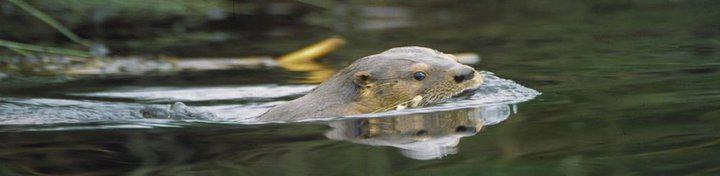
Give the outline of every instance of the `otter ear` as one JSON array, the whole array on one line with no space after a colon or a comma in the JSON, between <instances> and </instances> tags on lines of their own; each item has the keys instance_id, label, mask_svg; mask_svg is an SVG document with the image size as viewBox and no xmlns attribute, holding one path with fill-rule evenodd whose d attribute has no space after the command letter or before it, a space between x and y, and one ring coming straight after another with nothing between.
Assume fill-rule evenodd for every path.
<instances>
[{"instance_id":1,"label":"otter ear","mask_svg":"<svg viewBox=\"0 0 720 176\"><path fill-rule=\"evenodd\" d=\"M369 72L365 71L359 71L354 74L354 78L353 82L357 85L363 87L365 87L369 85L372 81L371 75Z\"/></svg>"}]
</instances>

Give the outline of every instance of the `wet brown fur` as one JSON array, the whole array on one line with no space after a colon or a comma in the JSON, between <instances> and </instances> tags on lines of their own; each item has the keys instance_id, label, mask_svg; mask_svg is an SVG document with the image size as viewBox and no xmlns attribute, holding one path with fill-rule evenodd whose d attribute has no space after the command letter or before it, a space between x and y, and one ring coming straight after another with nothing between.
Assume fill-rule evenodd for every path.
<instances>
[{"instance_id":1,"label":"wet brown fur","mask_svg":"<svg viewBox=\"0 0 720 176\"><path fill-rule=\"evenodd\" d=\"M377 112L393 109L399 104L410 100L419 95L423 97L419 105L423 106L442 101L467 89L478 86L482 83L482 76L475 71L474 79L459 83L454 82L453 77L460 69L471 68L457 62L453 55L445 54L432 49L420 47L400 47L388 50L379 54L369 56L359 59L349 66L343 69L304 96L273 108L258 118L264 121L293 121L314 118L325 118ZM413 74L418 71L424 71L427 76L423 81L414 80Z\"/></svg>"}]
</instances>

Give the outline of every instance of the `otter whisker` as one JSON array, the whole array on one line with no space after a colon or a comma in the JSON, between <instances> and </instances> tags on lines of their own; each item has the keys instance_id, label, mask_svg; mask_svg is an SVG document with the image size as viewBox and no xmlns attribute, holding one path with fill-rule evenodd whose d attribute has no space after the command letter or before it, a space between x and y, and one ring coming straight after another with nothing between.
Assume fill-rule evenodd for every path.
<instances>
[{"instance_id":1,"label":"otter whisker","mask_svg":"<svg viewBox=\"0 0 720 176\"><path fill-rule=\"evenodd\" d=\"M450 97L452 96L448 95L444 95L440 94L442 95L437 95L429 97L425 99L424 100L426 101L422 101L421 104L422 106L426 106L434 103L441 102Z\"/></svg>"},{"instance_id":2,"label":"otter whisker","mask_svg":"<svg viewBox=\"0 0 720 176\"><path fill-rule=\"evenodd\" d=\"M382 112L390 110L398 106L398 104L394 104L387 106L383 107L371 112L372 113Z\"/></svg>"}]
</instances>

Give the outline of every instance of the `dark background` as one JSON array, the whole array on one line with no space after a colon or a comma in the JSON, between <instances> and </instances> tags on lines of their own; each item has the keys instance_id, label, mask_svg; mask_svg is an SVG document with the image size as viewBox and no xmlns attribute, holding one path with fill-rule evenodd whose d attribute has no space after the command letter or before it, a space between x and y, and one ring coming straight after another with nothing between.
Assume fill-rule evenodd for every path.
<instances>
[{"instance_id":1,"label":"dark background","mask_svg":"<svg viewBox=\"0 0 720 176\"><path fill-rule=\"evenodd\" d=\"M375 147L325 139L322 134L330 128L323 124L309 123L260 125L183 124L181 128L68 130L35 132L16 130L35 126L1 126L8 131L0 134L0 173L64 174L68 175L124 173L128 174L247 175L690 175L713 175L720 171L720 10L720 1L703 0L609 1L550 0L546 1L493 0L473 1L233 1L217 0L195 1L91 0L28 0L30 4L51 16L83 38L106 45L111 51L110 56L149 55L165 55L179 57L238 57L264 55L279 56L317 41L337 35L344 37L348 44L318 61L332 68L341 68L358 58L398 46L415 45L430 47L449 53L470 52L479 54L483 60L474 68L490 71L544 93L539 98L518 105L519 112L500 124L488 127L476 135L463 138L458 147L460 153L435 160L421 161L404 157L391 147ZM114 80L79 80L3 91L6 97L60 97L63 92L107 89L116 86L156 86L241 85L270 83L289 84L306 73L273 69L208 72L162 77L145 77ZM87 50L6 1L0 1L0 39L38 45ZM0 48L0 58L19 57L16 53Z\"/></svg>"}]
</instances>

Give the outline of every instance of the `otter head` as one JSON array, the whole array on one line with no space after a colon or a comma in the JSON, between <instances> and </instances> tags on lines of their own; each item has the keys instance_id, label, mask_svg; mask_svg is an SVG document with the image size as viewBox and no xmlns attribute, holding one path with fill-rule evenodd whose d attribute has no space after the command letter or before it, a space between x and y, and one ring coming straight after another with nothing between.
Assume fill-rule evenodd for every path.
<instances>
[{"instance_id":1,"label":"otter head","mask_svg":"<svg viewBox=\"0 0 720 176\"><path fill-rule=\"evenodd\" d=\"M407 107L423 106L443 101L464 91L478 87L482 82L482 76L472 67L458 63L455 56L427 48L419 47L402 47L391 49L381 53L360 59L347 68L352 74L353 83L361 89L355 101L362 106L372 107L372 112L379 112L394 109L401 109Z\"/></svg>"},{"instance_id":2,"label":"otter head","mask_svg":"<svg viewBox=\"0 0 720 176\"><path fill-rule=\"evenodd\" d=\"M455 56L442 53L432 49L420 47L402 47L391 49L381 53L365 57L356 61L340 71L311 91L309 94L284 104L277 106L260 116L261 121L276 121L299 120L311 118L324 118L378 112L402 108L422 106L443 101L466 90L478 87L482 82L482 76L473 68L457 62Z\"/></svg>"}]
</instances>

